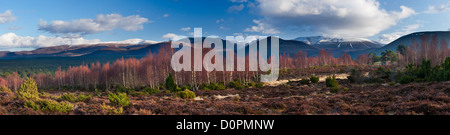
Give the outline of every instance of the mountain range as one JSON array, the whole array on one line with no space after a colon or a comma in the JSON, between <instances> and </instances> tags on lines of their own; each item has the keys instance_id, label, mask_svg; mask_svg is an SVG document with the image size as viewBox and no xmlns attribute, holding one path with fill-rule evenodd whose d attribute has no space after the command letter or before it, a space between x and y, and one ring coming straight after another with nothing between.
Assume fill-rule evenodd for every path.
<instances>
[{"instance_id":1,"label":"mountain range","mask_svg":"<svg viewBox=\"0 0 450 135\"><path fill-rule=\"evenodd\" d=\"M320 50L326 50L332 52L336 57L344 53L348 53L354 58L360 54L365 54L371 52L379 53L385 50L391 50L395 51L398 45L411 45L414 39L420 44L420 36L425 35L437 35L438 39L445 39L448 43L450 40L450 32L446 31L438 31L436 32L419 32L406 35L386 45L371 40L360 38L333 38L320 36L306 37L300 37L292 40L280 39L280 54L287 54L292 55L301 51L306 52L310 56L316 56ZM135 44L125 43L105 43L89 45L65 45L39 48L31 51L20 51L16 52L0 51L0 59L38 58L47 57L123 57L143 57L150 51L155 54L161 47L169 45L169 42L163 42L155 43L144 42ZM224 44L227 41L222 40Z\"/></svg>"},{"instance_id":2,"label":"mountain range","mask_svg":"<svg viewBox=\"0 0 450 135\"><path fill-rule=\"evenodd\" d=\"M361 38L334 38L319 36L316 36L312 37L301 37L294 39L294 40L303 42L314 47L332 52L335 56L338 56L344 53L354 52L359 51L370 49L380 48L384 46L384 44L378 43L378 42L367 39Z\"/></svg>"}]
</instances>

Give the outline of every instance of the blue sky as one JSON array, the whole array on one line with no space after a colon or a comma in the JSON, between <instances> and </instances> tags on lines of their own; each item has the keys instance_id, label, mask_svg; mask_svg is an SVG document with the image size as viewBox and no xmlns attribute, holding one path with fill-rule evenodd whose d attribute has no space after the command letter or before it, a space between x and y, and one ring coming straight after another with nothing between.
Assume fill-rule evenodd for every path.
<instances>
[{"instance_id":1,"label":"blue sky","mask_svg":"<svg viewBox=\"0 0 450 135\"><path fill-rule=\"evenodd\" d=\"M450 2L443 0L345 0L338 1L332 0L282 0L278 1L266 0L40 0L1 0L0 5L0 50L29 50L34 48L64 44L71 44L94 43L112 41L122 41L130 39L141 39L151 41L163 41L181 35L190 36L194 27L202 27L204 36L214 35L222 37L237 35L275 35L287 39L291 39L302 36L314 36L319 35L339 37L349 37L366 38L380 42L387 43L403 35L417 31L447 31L450 27Z\"/></svg>"}]
</instances>

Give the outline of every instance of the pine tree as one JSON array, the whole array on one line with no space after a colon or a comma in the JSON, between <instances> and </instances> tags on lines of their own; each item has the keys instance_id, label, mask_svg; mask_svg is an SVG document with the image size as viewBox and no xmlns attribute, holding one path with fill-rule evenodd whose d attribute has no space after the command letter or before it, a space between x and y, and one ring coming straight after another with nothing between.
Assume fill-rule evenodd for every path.
<instances>
[{"instance_id":1,"label":"pine tree","mask_svg":"<svg viewBox=\"0 0 450 135\"><path fill-rule=\"evenodd\" d=\"M29 78L26 78L25 82L21 85L19 89L18 94L20 98L29 99L37 99L39 98L39 94L37 86L35 81L31 77L27 77Z\"/></svg>"},{"instance_id":2,"label":"pine tree","mask_svg":"<svg viewBox=\"0 0 450 135\"><path fill-rule=\"evenodd\" d=\"M169 75L166 80L165 85L166 89L170 90L170 91L174 92L176 91L176 87L177 87L175 83L175 81L172 74L170 72Z\"/></svg>"}]
</instances>

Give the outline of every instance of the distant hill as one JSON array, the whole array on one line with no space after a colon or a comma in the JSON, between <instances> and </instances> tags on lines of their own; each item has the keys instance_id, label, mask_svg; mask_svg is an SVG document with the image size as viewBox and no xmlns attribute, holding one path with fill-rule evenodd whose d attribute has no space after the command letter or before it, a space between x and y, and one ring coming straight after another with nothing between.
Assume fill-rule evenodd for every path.
<instances>
[{"instance_id":1,"label":"distant hill","mask_svg":"<svg viewBox=\"0 0 450 135\"><path fill-rule=\"evenodd\" d=\"M436 35L438 40L438 45L441 40L441 39L445 39L449 44L450 40L450 31L431 31L427 32L419 32L413 33L403 36L392 42L380 48L374 48L361 51L352 52L350 53L352 57L356 58L358 54L364 54L372 52L374 53L381 54L382 51L389 50L396 51L398 46L401 45L409 46L413 44L413 41L420 44L422 42L421 40L421 36L429 36L429 40L431 40L431 37L435 35Z\"/></svg>"},{"instance_id":2,"label":"distant hill","mask_svg":"<svg viewBox=\"0 0 450 135\"><path fill-rule=\"evenodd\" d=\"M14 59L27 58L50 57L74 57L94 55L96 56L105 55L117 54L118 55L130 54L137 55L143 55L147 54L151 50L155 52L163 45L167 45L167 42L160 42L162 43L150 44L141 44L137 45L129 44L122 44L108 43L104 44L84 45L72 45L74 46L65 45L39 48L35 50L30 51L26 51L12 52L4 51L0 52L0 59Z\"/></svg>"},{"instance_id":3,"label":"distant hill","mask_svg":"<svg viewBox=\"0 0 450 135\"><path fill-rule=\"evenodd\" d=\"M282 54L284 53L292 55L297 53L300 51L306 52L308 56L317 56L319 52L321 49L314 46L309 45L303 42L294 40L285 40L280 38L279 42L280 44L280 54Z\"/></svg>"},{"instance_id":4,"label":"distant hill","mask_svg":"<svg viewBox=\"0 0 450 135\"><path fill-rule=\"evenodd\" d=\"M119 44L109 43L105 44L85 45L72 45L74 46L65 45L49 47L45 47L30 51L26 51L12 52L4 51L0 52L0 59L18 59L23 58L62 57L115 57L119 56L132 57L143 57L150 51L153 53L158 53L158 50L163 46L168 46L170 42L160 42L162 43L148 44L138 44L134 45L130 44ZM309 55L316 55L320 50L319 48L309 45L299 41L293 40L288 40L280 39L280 52L281 54L285 53L290 54L298 53L299 51L308 52ZM226 40L222 40L224 46L222 47L226 48ZM190 38L191 42L193 42L193 38ZM203 41L205 38L202 38Z\"/></svg>"}]
</instances>

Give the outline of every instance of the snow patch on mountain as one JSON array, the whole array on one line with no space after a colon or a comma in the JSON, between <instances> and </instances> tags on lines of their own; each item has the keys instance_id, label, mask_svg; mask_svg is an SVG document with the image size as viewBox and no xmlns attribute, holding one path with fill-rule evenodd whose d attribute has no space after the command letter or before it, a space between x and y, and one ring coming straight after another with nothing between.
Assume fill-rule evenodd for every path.
<instances>
[{"instance_id":1,"label":"snow patch on mountain","mask_svg":"<svg viewBox=\"0 0 450 135\"><path fill-rule=\"evenodd\" d=\"M154 44L158 43L157 41L153 41L140 39L127 39L129 40L117 41L101 42L102 43L108 43L123 44L129 44L133 45L142 44Z\"/></svg>"},{"instance_id":2,"label":"snow patch on mountain","mask_svg":"<svg viewBox=\"0 0 450 135\"><path fill-rule=\"evenodd\" d=\"M317 45L323 43L338 42L370 42L376 44L381 44L375 41L363 38L335 38L319 36L313 36L311 37L300 37L293 40L295 40L303 42L310 45Z\"/></svg>"}]
</instances>

